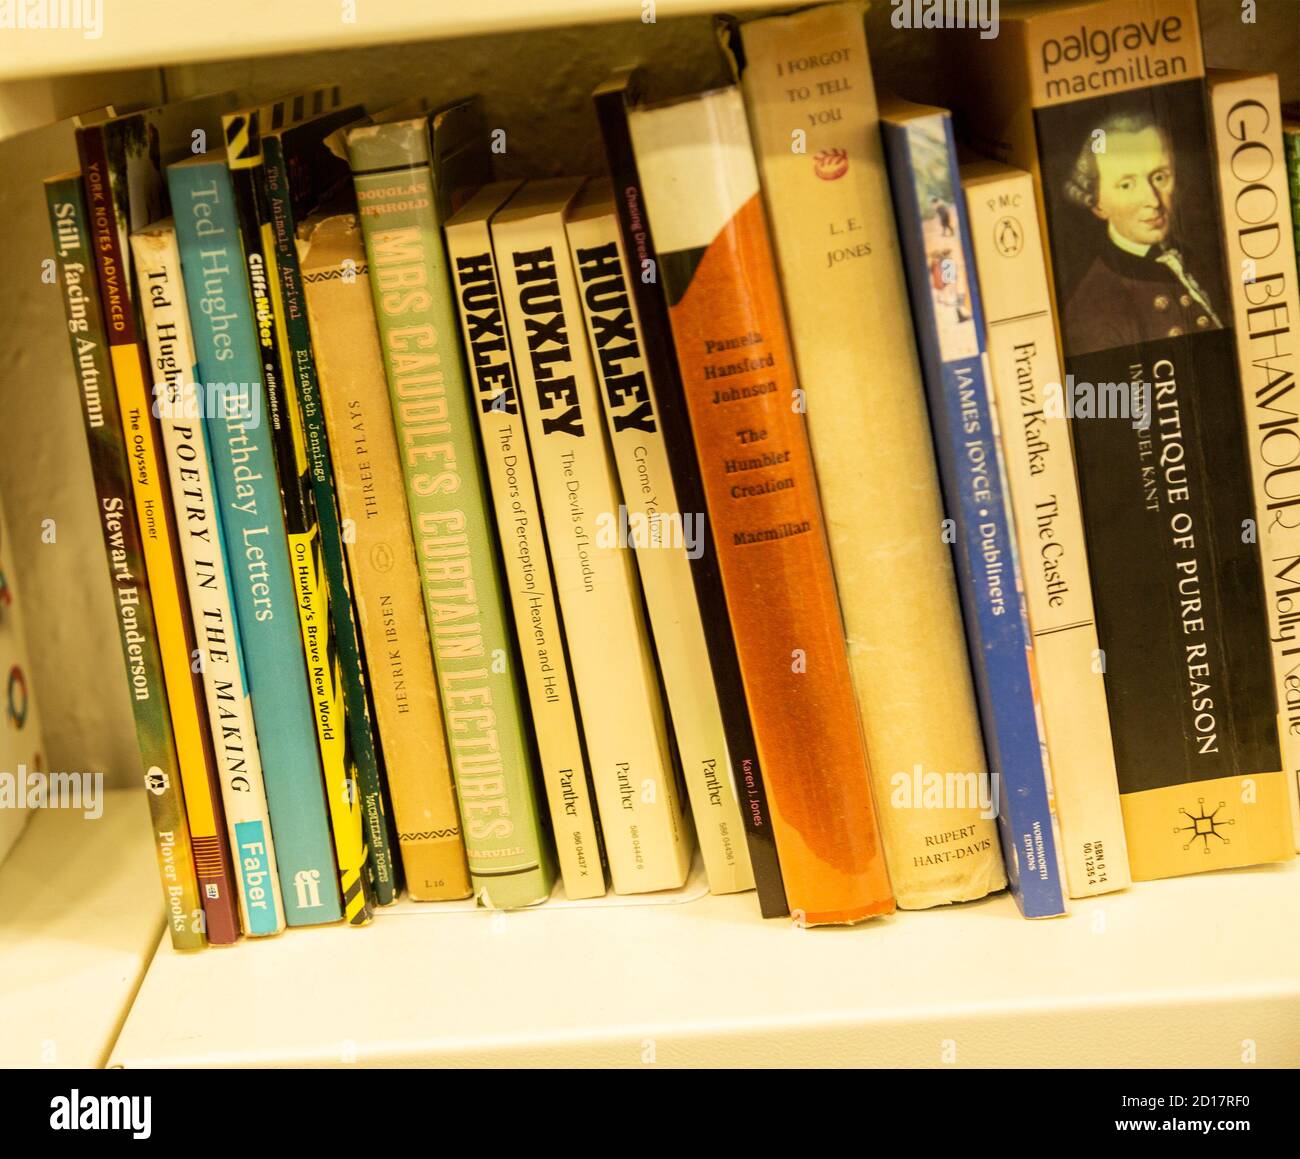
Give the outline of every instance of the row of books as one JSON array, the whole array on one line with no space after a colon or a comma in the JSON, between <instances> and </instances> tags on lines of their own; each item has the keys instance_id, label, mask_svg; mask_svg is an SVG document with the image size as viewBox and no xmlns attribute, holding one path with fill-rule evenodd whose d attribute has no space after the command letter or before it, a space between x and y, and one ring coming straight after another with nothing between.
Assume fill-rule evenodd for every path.
<instances>
[{"instance_id":1,"label":"row of books","mask_svg":"<svg viewBox=\"0 0 1300 1159\"><path fill-rule=\"evenodd\" d=\"M1276 77L1204 74L1194 0L1156 0L1137 18L1118 0L1005 12L1001 37L972 46L955 30L950 104L978 158L960 166L949 109L875 98L859 6L839 3L718 26L737 85L649 105L625 71L594 94L609 175L494 182L494 140L476 99L367 114L326 85L243 110L222 96L78 120L79 171L48 180L47 198L172 932L181 949L341 919L360 925L400 894L513 908L546 900L557 873L569 898L681 887L697 842L712 891L757 890L761 913L820 925L977 898L1010 885L1026 917L1142 879L1293 857L1300 824L1295 561L1296 247L1284 155L1300 173L1300 133L1283 127Z\"/></svg>"}]
</instances>

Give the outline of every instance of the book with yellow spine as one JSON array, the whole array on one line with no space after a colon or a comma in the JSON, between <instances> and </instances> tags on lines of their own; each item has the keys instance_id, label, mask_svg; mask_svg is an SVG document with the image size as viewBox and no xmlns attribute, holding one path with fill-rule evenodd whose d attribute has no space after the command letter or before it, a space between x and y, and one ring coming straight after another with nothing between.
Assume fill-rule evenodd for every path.
<instances>
[{"instance_id":1,"label":"book with yellow spine","mask_svg":"<svg viewBox=\"0 0 1300 1159\"><path fill-rule=\"evenodd\" d=\"M566 896L571 899L604 896L605 884L589 771L553 580L504 314L489 225L492 215L519 189L519 181L487 185L446 222L445 232L451 276L461 322L487 472L492 493L503 558L557 852Z\"/></svg>"},{"instance_id":2,"label":"book with yellow spine","mask_svg":"<svg viewBox=\"0 0 1300 1159\"><path fill-rule=\"evenodd\" d=\"M615 531L620 495L608 446L564 225L564 214L583 183L580 178L530 182L492 219L492 234L539 493L609 863L616 893L637 893L682 886L690 866L692 847L681 809L670 738L640 593L630 553L618 547Z\"/></svg>"},{"instance_id":3,"label":"book with yellow spine","mask_svg":"<svg viewBox=\"0 0 1300 1159\"><path fill-rule=\"evenodd\" d=\"M1027 172L993 162L973 162L960 168L984 310L990 374L1006 465L1031 633L1060 834L1059 846L1071 897L1083 897L1125 888L1130 884L1127 852L1068 420L1056 402L1061 376L1032 180Z\"/></svg>"},{"instance_id":4,"label":"book with yellow spine","mask_svg":"<svg viewBox=\"0 0 1300 1159\"><path fill-rule=\"evenodd\" d=\"M680 511L642 344L640 321L631 294L610 179L591 180L570 206L566 226L611 445L624 496L619 516L620 543L634 548L698 840L712 893L730 893L754 888L754 879L727 748L722 719L687 551L703 549L692 514Z\"/></svg>"}]
</instances>

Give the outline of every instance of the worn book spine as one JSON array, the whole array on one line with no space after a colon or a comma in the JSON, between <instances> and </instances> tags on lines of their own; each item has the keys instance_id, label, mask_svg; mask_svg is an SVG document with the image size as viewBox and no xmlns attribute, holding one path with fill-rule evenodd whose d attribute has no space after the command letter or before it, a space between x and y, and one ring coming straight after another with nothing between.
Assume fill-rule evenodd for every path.
<instances>
[{"instance_id":1,"label":"worn book spine","mask_svg":"<svg viewBox=\"0 0 1300 1159\"><path fill-rule=\"evenodd\" d=\"M458 337L458 325L440 224L448 215L460 165L481 184L486 168L486 141L475 103L464 101L427 117L379 123L351 130L347 136L409 508L471 876L481 905L511 909L543 901L550 895L554 872L537 802L536 762L510 615L498 568L495 529Z\"/></svg>"},{"instance_id":2,"label":"worn book spine","mask_svg":"<svg viewBox=\"0 0 1300 1159\"><path fill-rule=\"evenodd\" d=\"M808 924L850 923L895 909L870 792L866 755L807 437L743 102L738 88L730 87L654 108L634 108L629 119L680 365L740 665L769 795L787 899L795 919Z\"/></svg>"},{"instance_id":3,"label":"worn book spine","mask_svg":"<svg viewBox=\"0 0 1300 1159\"><path fill-rule=\"evenodd\" d=\"M728 893L754 888L754 881L737 795L727 754L722 715L710 669L706 640L691 578L689 553L702 550L694 519L679 509L663 433L656 417L644 351L644 341L633 299L609 182L593 182L565 225L594 361L606 427L623 490L617 526L619 545L634 549L693 818L711 892Z\"/></svg>"},{"instance_id":4,"label":"worn book spine","mask_svg":"<svg viewBox=\"0 0 1300 1159\"><path fill-rule=\"evenodd\" d=\"M127 241L132 220L130 182L137 179L158 182L141 119L131 117L77 130L77 139L87 197L87 209L121 420L130 455L133 498L139 522L161 656L209 942L229 945L240 933L237 893L218 775L199 676L192 663L196 648L156 419L147 382L147 355L138 332L133 274Z\"/></svg>"},{"instance_id":5,"label":"worn book spine","mask_svg":"<svg viewBox=\"0 0 1300 1159\"><path fill-rule=\"evenodd\" d=\"M998 35L970 53L953 44L953 96L970 137L984 152L1034 174L1063 358L1063 406L1070 417L1132 877L1137 881L1294 857L1287 786L1279 740L1266 602L1258 539L1243 532L1255 509L1218 199L1196 0L1147 0L1139 9L1121 0L1103 0L1064 9L1034 6L1004 9ZM1109 45L1112 59L1100 60L1092 45Z\"/></svg>"},{"instance_id":6,"label":"worn book spine","mask_svg":"<svg viewBox=\"0 0 1300 1159\"><path fill-rule=\"evenodd\" d=\"M231 591L227 555L220 524L206 430L203 422L195 358L174 227L169 218L131 236L144 323L154 374L153 390L177 518L177 533L197 632L201 673L222 787L228 833L240 887L240 914L244 932L254 937L275 934L284 928L284 916L260 757Z\"/></svg>"},{"instance_id":7,"label":"worn book spine","mask_svg":"<svg viewBox=\"0 0 1300 1159\"><path fill-rule=\"evenodd\" d=\"M295 204L313 191L290 188L291 174L297 173L296 185L305 185L319 164L312 153L327 152L320 138L336 123L348 117L346 109L331 117L317 118L291 130L263 137L264 166L257 174L259 202L265 206L268 220L263 222L264 249L274 248L272 295L279 332L287 343L286 392L297 413L310 466L310 490L319 529L333 639L337 648L348 733L354 758L372 884L377 905L390 905L398 899L399 886L394 843L386 810L365 668L349 584L343 529L338 508L329 435L322 409L317 367L305 303L296 242Z\"/></svg>"},{"instance_id":8,"label":"worn book spine","mask_svg":"<svg viewBox=\"0 0 1300 1159\"><path fill-rule=\"evenodd\" d=\"M807 420L891 883L900 908L913 909L978 898L1005 886L984 751L950 550L939 531L944 514L880 134L861 4L841 3L720 26L724 44L742 85L755 146ZM932 792L939 786L973 786L971 792Z\"/></svg>"},{"instance_id":9,"label":"worn book spine","mask_svg":"<svg viewBox=\"0 0 1300 1159\"><path fill-rule=\"evenodd\" d=\"M639 84L635 72L619 71L595 90L594 98L624 251L633 275L631 284L642 335L649 378L648 393L663 431L673 486L681 510L695 517L698 547L690 559L694 596L707 644L710 668L722 717L731 775L740 803L747 845L761 914L768 919L789 913L776 844L767 789L745 695L735 636L730 619L680 371L677 361L667 305L657 277L658 253L645 213L642 181L628 126L629 111L638 102Z\"/></svg>"},{"instance_id":10,"label":"worn book spine","mask_svg":"<svg viewBox=\"0 0 1300 1159\"><path fill-rule=\"evenodd\" d=\"M206 944L201 900L170 713L167 702L158 639L140 532L129 481L130 468L121 424L97 282L84 190L79 172L48 180L46 194L73 364L76 375L99 514L140 753L171 942L179 950L199 949Z\"/></svg>"},{"instance_id":11,"label":"worn book spine","mask_svg":"<svg viewBox=\"0 0 1300 1159\"><path fill-rule=\"evenodd\" d=\"M370 921L373 891L354 749L344 700L340 652L329 610L330 600L319 521L312 490L303 419L292 380L294 354L277 308L278 277L274 233L265 196L265 178L259 126L263 113L273 119L277 107L249 109L224 117L227 157L238 216L247 281L254 312L273 448L275 453L306 663L346 921L357 926ZM291 107L280 114L288 118L297 110Z\"/></svg>"},{"instance_id":12,"label":"worn book spine","mask_svg":"<svg viewBox=\"0 0 1300 1159\"><path fill-rule=\"evenodd\" d=\"M559 864L567 899L604 896L605 882L590 774L555 589L527 436L519 405L518 382L507 329L489 226L490 215L519 187L517 182L486 186L444 227L449 263L455 288L485 462L492 491L506 579L509 590Z\"/></svg>"},{"instance_id":13,"label":"worn book spine","mask_svg":"<svg viewBox=\"0 0 1300 1159\"><path fill-rule=\"evenodd\" d=\"M352 580L408 894L417 901L463 898L472 892L449 762L397 443L395 438L360 224L354 213L307 220L301 263L323 410L331 441L335 482L342 517L353 533L347 542Z\"/></svg>"},{"instance_id":14,"label":"worn book spine","mask_svg":"<svg viewBox=\"0 0 1300 1159\"><path fill-rule=\"evenodd\" d=\"M259 355L230 174L223 161L206 159L170 166L168 176L196 354L215 475L268 798L288 925L309 925L338 920L342 914L315 724L315 708L308 682Z\"/></svg>"},{"instance_id":15,"label":"worn book spine","mask_svg":"<svg viewBox=\"0 0 1300 1159\"><path fill-rule=\"evenodd\" d=\"M1061 375L1032 182L1028 173L992 162L977 162L961 170L984 314L991 386L997 412L1029 620L1069 896L1082 897L1123 889L1130 884L1127 853L1069 425L1057 398Z\"/></svg>"},{"instance_id":16,"label":"worn book spine","mask_svg":"<svg viewBox=\"0 0 1300 1159\"><path fill-rule=\"evenodd\" d=\"M617 893L638 893L682 886L689 871L693 846L684 819L661 690L631 553L619 546L615 529L620 496L608 447L564 225L564 212L581 185L581 178L530 183L491 224L511 343L515 351L520 406L526 425L557 594L563 621L613 886Z\"/></svg>"},{"instance_id":17,"label":"worn book spine","mask_svg":"<svg viewBox=\"0 0 1300 1159\"><path fill-rule=\"evenodd\" d=\"M1224 241L1255 501L1255 516L1263 568L1281 746L1291 806L1293 834L1300 842L1300 605L1296 600L1300 575L1300 486L1290 482L1300 471L1300 341L1300 295L1296 248L1291 244L1293 221L1288 192L1280 96L1276 75L1211 71L1209 89L1217 152L1219 197L1223 219Z\"/></svg>"},{"instance_id":18,"label":"worn book spine","mask_svg":"<svg viewBox=\"0 0 1300 1159\"><path fill-rule=\"evenodd\" d=\"M950 115L944 110L889 101L882 109L882 130L917 333L964 614L965 629L990 767L997 789L997 813L1009 884L1025 917L1038 918L1063 914L1065 899L1050 801L1051 781L1011 507L986 356L983 312L975 272L969 221L961 201Z\"/></svg>"}]
</instances>

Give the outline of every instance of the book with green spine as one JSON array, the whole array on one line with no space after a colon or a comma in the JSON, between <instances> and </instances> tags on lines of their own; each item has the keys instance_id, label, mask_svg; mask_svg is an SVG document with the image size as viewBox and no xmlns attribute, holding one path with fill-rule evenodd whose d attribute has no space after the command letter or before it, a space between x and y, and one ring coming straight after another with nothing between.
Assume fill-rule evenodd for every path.
<instances>
[{"instance_id":1,"label":"book with green spine","mask_svg":"<svg viewBox=\"0 0 1300 1159\"><path fill-rule=\"evenodd\" d=\"M452 212L453 191L490 181L486 134L477 101L469 98L413 117L408 106L350 130L347 136L415 542L470 870L480 904L510 909L543 901L549 894L555 873L538 806L536 759L510 612L502 585L492 510L459 343L459 326L440 225Z\"/></svg>"},{"instance_id":2,"label":"book with green spine","mask_svg":"<svg viewBox=\"0 0 1300 1159\"><path fill-rule=\"evenodd\" d=\"M237 207L249 289L252 297L261 360L302 634L346 919L356 926L369 921L373 880L358 788L357 754L344 697L342 663L330 613L331 601L302 416L292 382L295 355L281 318L275 233L265 193L266 183L260 140L260 125L294 124L338 105L338 90L325 86L223 116L227 159ZM391 859L386 876L391 884ZM367 747L373 761L373 741Z\"/></svg>"},{"instance_id":3,"label":"book with green spine","mask_svg":"<svg viewBox=\"0 0 1300 1159\"><path fill-rule=\"evenodd\" d=\"M342 523L340 517L296 241L297 225L333 190L349 180L348 165L324 144L329 134L363 116L360 105L334 109L292 125L269 128L260 125L262 165L253 169L260 206L268 213L274 247L274 275L270 288L278 326L288 345L292 360L285 368L285 387L300 415L310 469L310 486L315 508L329 596L329 609L342 672L344 702L356 771L375 900L381 906L396 902L399 889L395 851L380 774L381 758L370 705L360 639L348 579Z\"/></svg>"},{"instance_id":4,"label":"book with green spine","mask_svg":"<svg viewBox=\"0 0 1300 1159\"><path fill-rule=\"evenodd\" d=\"M81 174L75 172L47 179L45 188L73 364L77 377L102 533L114 591L114 598L158 860L172 945L179 950L199 949L205 945L203 913L187 818L141 539L129 479L130 472L101 309Z\"/></svg>"}]
</instances>

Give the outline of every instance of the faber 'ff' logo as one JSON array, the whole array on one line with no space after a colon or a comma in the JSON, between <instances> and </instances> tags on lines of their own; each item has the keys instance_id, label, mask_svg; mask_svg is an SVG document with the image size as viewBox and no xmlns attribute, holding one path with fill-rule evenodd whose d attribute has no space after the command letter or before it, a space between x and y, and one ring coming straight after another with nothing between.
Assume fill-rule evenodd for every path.
<instances>
[{"instance_id":1,"label":"faber 'ff' logo","mask_svg":"<svg viewBox=\"0 0 1300 1159\"><path fill-rule=\"evenodd\" d=\"M298 907L303 908L317 908L321 906L321 902L319 888L320 872L316 870L302 870L295 875L294 880Z\"/></svg>"}]
</instances>

